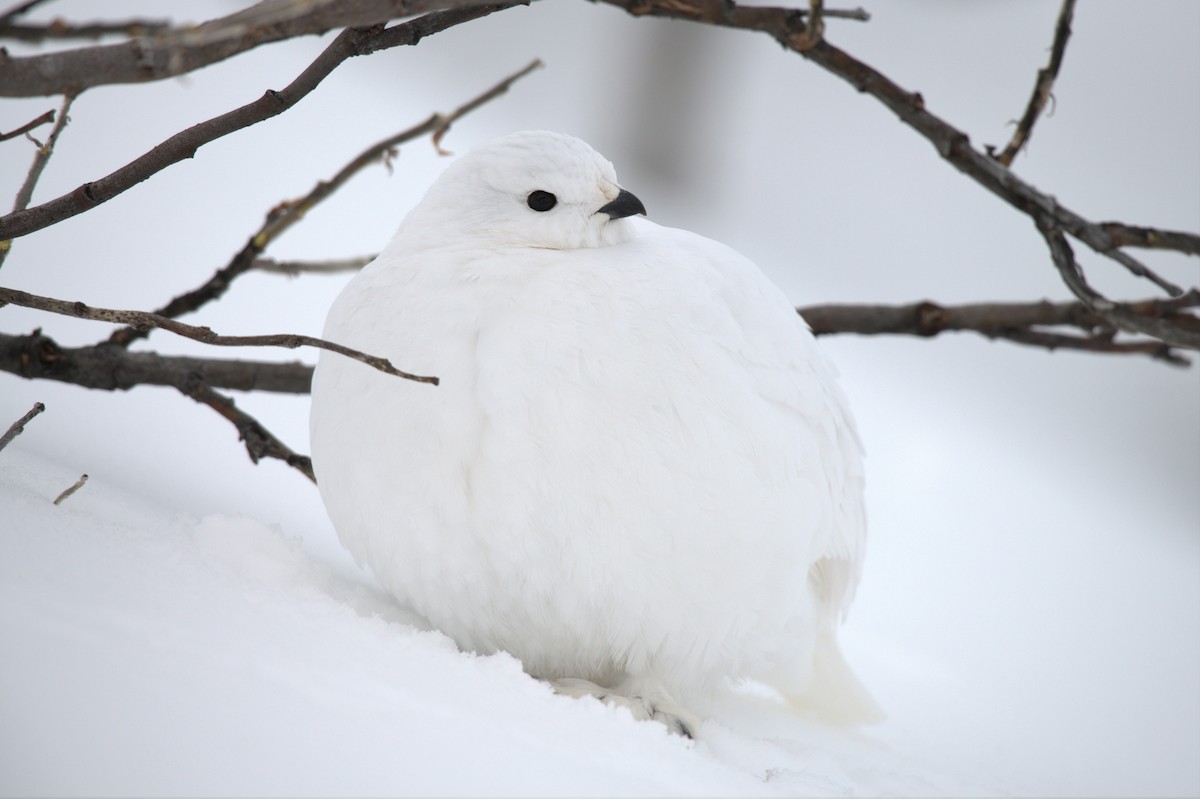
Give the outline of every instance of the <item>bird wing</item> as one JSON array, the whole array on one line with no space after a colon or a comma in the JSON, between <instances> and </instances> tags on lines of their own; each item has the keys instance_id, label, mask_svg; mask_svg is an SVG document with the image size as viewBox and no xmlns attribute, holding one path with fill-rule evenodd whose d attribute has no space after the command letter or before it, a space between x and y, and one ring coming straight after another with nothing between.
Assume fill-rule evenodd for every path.
<instances>
[{"instance_id":1,"label":"bird wing","mask_svg":"<svg viewBox=\"0 0 1200 799\"><path fill-rule=\"evenodd\" d=\"M837 382L837 372L816 341L809 328L779 287L769 280L753 262L724 245L684 231L658 228L656 235L667 237L666 246L706 262L720 277L717 289L739 335L726 343L731 358L738 360L754 391L777 415L797 442L795 467L817 484L816 496L828 499L829 506L813 516L816 529L805 531L811 538L809 583L830 621L844 615L853 598L861 572L867 539L864 500L863 448L846 399Z\"/></svg>"}]
</instances>

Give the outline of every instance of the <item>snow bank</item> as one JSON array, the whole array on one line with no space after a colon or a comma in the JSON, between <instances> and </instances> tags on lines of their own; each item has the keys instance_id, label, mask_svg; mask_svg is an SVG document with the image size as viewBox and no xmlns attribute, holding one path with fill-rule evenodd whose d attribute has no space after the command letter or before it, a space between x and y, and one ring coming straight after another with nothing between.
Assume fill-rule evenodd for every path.
<instances>
[{"instance_id":1,"label":"snow bank","mask_svg":"<svg viewBox=\"0 0 1200 799\"><path fill-rule=\"evenodd\" d=\"M371 585L346 578L308 554L297 537L252 519L214 516L195 520L92 479L83 490L57 508L50 501L78 475L13 446L0 457L0 628L5 654L0 661L0 791L6 794L83 794L754 795L949 794L970 793L964 784L916 766L865 736L822 729L792 717L772 697L749 694L719 705L694 744L595 701L562 699L525 675L512 657L462 654L438 632L424 630Z\"/></svg>"}]
</instances>

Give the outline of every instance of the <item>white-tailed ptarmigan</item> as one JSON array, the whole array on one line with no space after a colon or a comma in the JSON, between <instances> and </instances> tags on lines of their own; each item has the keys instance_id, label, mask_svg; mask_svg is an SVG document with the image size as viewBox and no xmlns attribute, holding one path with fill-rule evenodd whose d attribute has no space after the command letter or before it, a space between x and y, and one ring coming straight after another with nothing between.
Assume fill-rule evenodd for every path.
<instances>
[{"instance_id":1,"label":"white-tailed ptarmigan","mask_svg":"<svg viewBox=\"0 0 1200 799\"><path fill-rule=\"evenodd\" d=\"M836 722L865 722L876 710L840 656L834 632L859 582L865 542L861 445L834 370L783 293L752 262L720 243L633 217L645 213L642 202L619 185L612 165L583 141L553 132L521 132L482 145L451 165L407 217L383 252L347 285L329 312L324 338L389 359L401 369L439 376L438 387L402 380L341 356L322 353L313 382L311 444L321 495L341 541L393 594L470 652L509 651L532 674L570 695L592 694L691 735L696 725L692 701L745 677L770 683L799 707Z\"/></svg>"}]
</instances>

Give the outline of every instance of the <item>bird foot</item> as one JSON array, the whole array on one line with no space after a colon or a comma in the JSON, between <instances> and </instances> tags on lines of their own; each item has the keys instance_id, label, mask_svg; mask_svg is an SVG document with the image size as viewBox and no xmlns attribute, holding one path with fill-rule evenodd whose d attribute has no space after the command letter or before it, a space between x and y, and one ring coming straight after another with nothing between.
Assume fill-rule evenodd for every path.
<instances>
[{"instance_id":1,"label":"bird foot","mask_svg":"<svg viewBox=\"0 0 1200 799\"><path fill-rule=\"evenodd\" d=\"M560 695L575 698L591 696L609 705L627 708L636 720L653 720L662 723L672 732L692 740L700 725L699 718L668 699L648 696L648 692L629 690L624 686L616 689L607 688L581 678L561 678L548 681L553 690Z\"/></svg>"}]
</instances>

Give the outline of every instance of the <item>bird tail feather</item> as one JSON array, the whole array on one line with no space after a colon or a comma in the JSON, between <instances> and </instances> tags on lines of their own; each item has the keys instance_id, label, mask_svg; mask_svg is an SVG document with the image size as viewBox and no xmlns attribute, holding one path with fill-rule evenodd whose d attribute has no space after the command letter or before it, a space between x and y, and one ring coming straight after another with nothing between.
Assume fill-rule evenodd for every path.
<instances>
[{"instance_id":1,"label":"bird tail feather","mask_svg":"<svg viewBox=\"0 0 1200 799\"><path fill-rule=\"evenodd\" d=\"M851 669L843 656L833 628L819 632L814 651L811 678L806 688L799 692L787 696L788 701L796 710L815 717L819 721L839 727L854 727L877 723L885 719L885 714Z\"/></svg>"}]
</instances>

